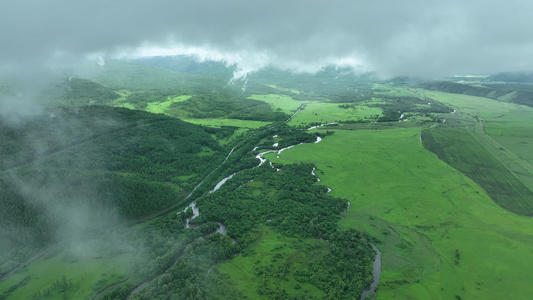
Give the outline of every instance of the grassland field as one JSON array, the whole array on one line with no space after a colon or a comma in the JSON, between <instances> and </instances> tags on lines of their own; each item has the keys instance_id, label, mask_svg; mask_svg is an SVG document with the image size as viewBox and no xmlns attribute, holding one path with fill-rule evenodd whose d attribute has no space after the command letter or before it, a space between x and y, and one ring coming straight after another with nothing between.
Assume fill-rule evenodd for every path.
<instances>
[{"instance_id":1,"label":"grassland field","mask_svg":"<svg viewBox=\"0 0 533 300\"><path fill-rule=\"evenodd\" d=\"M168 96L166 101L158 102L149 102L144 110L153 113L160 113L167 114L167 111L171 104L177 102L182 102L190 99L193 95L180 95L178 96ZM131 92L126 90L121 90L117 92L121 97L113 101L112 106L119 107L123 107L131 109L135 109L135 106L132 104L127 102L127 96L131 94Z\"/></svg>"},{"instance_id":2,"label":"grassland field","mask_svg":"<svg viewBox=\"0 0 533 300\"><path fill-rule=\"evenodd\" d=\"M281 111L290 115L296 111L304 102L296 100L289 96L281 94L270 94L266 95L253 95L247 98L249 99L262 101L267 103L271 106L273 110L277 110Z\"/></svg>"},{"instance_id":3,"label":"grassland field","mask_svg":"<svg viewBox=\"0 0 533 300\"><path fill-rule=\"evenodd\" d=\"M246 250L246 255L240 255L233 259L225 262L214 268L218 278L225 278L225 283L231 285L235 289L251 299L266 299L269 297L258 297L257 291L261 285L267 286L272 289L277 288L285 289L291 296L296 296L302 293L319 297L324 296L324 292L320 290L313 285L306 283L298 283L292 275L286 276L267 281L262 279L261 272L266 269L282 271L285 265L289 265L293 269L304 267L323 256L328 252L328 244L326 241L313 239L297 239L284 236L277 233L267 226L261 225L255 229L259 238L254 244ZM301 287L295 289L297 285Z\"/></svg>"},{"instance_id":4,"label":"grassland field","mask_svg":"<svg viewBox=\"0 0 533 300\"><path fill-rule=\"evenodd\" d=\"M425 147L435 153L443 160L480 184L494 200L504 207L518 214L533 215L533 193L526 184L525 184L507 168L479 142L471 132L462 128L450 128L446 126L441 126L436 128L432 128L423 132L421 136Z\"/></svg>"},{"instance_id":5,"label":"grassland field","mask_svg":"<svg viewBox=\"0 0 533 300\"><path fill-rule=\"evenodd\" d=\"M305 108L298 113L289 123L289 125L296 126L308 124L319 123L323 124L327 123L349 121L354 121L367 118L370 119L376 119L375 116L381 116L382 112L382 109L377 107L371 107L363 105L360 105L355 108L342 109L338 106L344 104L342 103L311 102L306 104Z\"/></svg>"},{"instance_id":6,"label":"grassland field","mask_svg":"<svg viewBox=\"0 0 533 300\"><path fill-rule=\"evenodd\" d=\"M487 133L493 138L517 155L533 164L533 151L530 150L533 143L533 119L530 117L533 113L533 108L527 106L504 102L486 98L472 96L452 94L440 92L423 90L418 90L417 93L431 97L439 101L452 105L460 110L464 113L478 116L486 122L484 127Z\"/></svg>"},{"instance_id":7,"label":"grassland field","mask_svg":"<svg viewBox=\"0 0 533 300\"><path fill-rule=\"evenodd\" d=\"M132 255L126 252L113 254L106 251L86 251L81 249L87 246L83 244L82 248L73 246L57 251L50 250L37 260L1 283L3 287L7 287L15 285L29 275L32 279L25 285L19 287L9 295L8 299L31 299L32 295L39 291L43 296L46 289L50 289L50 295L45 299L86 299L87 295L95 296L97 292L114 283L127 279L131 271L129 265ZM54 282L63 283L63 276L70 286L66 288L54 286Z\"/></svg>"},{"instance_id":8,"label":"grassland field","mask_svg":"<svg viewBox=\"0 0 533 300\"><path fill-rule=\"evenodd\" d=\"M451 94L424 90L418 90L414 93L429 96L442 102L450 104L457 108L462 114L463 121L471 121L476 122L476 127L469 126L465 126L476 139L498 160L533 191L533 151L530 150L533 143L533 121L530 117L533 113L533 108L521 105L504 102L486 98L472 96ZM481 121L477 122L474 117ZM462 115L458 114L457 119ZM448 117L452 121L451 115Z\"/></svg>"},{"instance_id":9,"label":"grassland field","mask_svg":"<svg viewBox=\"0 0 533 300\"><path fill-rule=\"evenodd\" d=\"M302 104L306 104L305 108L298 113L289 123L289 125L296 126L311 124L316 122L321 123L328 123L340 121L358 120L377 115L381 115L382 111L381 108L362 105L360 105L355 108L343 109L338 106L347 103L334 103L311 101L307 101L293 100L290 96L279 94L270 94L268 95L254 95L248 98L269 103L274 110L279 110L288 114L292 115Z\"/></svg>"},{"instance_id":10,"label":"grassland field","mask_svg":"<svg viewBox=\"0 0 533 300\"><path fill-rule=\"evenodd\" d=\"M343 215L340 226L362 228L382 241L377 245L382 251L382 277L379 287L379 299L449 299L459 296L465 299L527 299L530 295L525 287L533 278L529 271L533 266L533 261L527 259L533 248L533 221L530 217L518 216L496 205L478 185L440 160L420 144L420 128L408 128L391 130L353 131L338 130L318 144L305 144L284 151L277 160L272 154L264 156L276 163L289 163L302 162L315 164L322 184L330 187L334 196L344 197L351 202L350 209ZM456 250L460 257L456 264Z\"/></svg>"},{"instance_id":11,"label":"grassland field","mask_svg":"<svg viewBox=\"0 0 533 300\"><path fill-rule=\"evenodd\" d=\"M171 97L167 97L167 101L161 102L156 102L148 103L147 108L146 106L146 111L154 113L166 113L167 110L172 103L185 101L191 98L193 96L189 95L179 95L181 96Z\"/></svg>"},{"instance_id":12,"label":"grassland field","mask_svg":"<svg viewBox=\"0 0 533 300\"><path fill-rule=\"evenodd\" d=\"M182 118L182 120L191 123L205 126L214 127L230 126L235 127L251 129L256 129L270 124L270 122L249 120L232 119L222 118Z\"/></svg>"}]
</instances>

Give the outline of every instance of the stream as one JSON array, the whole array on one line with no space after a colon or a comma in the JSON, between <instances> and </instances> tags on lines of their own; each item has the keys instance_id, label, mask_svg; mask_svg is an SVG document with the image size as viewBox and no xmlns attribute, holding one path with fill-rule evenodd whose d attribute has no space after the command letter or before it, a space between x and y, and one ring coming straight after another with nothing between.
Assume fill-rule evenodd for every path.
<instances>
[{"instance_id":1,"label":"stream","mask_svg":"<svg viewBox=\"0 0 533 300\"><path fill-rule=\"evenodd\" d=\"M333 123L328 123L324 124L316 125L309 128L306 129L309 130L310 130L325 126L330 125L335 125L339 123L335 122L331 122Z\"/></svg>"},{"instance_id":2,"label":"stream","mask_svg":"<svg viewBox=\"0 0 533 300\"><path fill-rule=\"evenodd\" d=\"M216 185L213 189L209 192L210 194L218 190L224 183L230 179L235 175L237 174L235 173L232 174L224 178L219 182Z\"/></svg>"},{"instance_id":3,"label":"stream","mask_svg":"<svg viewBox=\"0 0 533 300\"><path fill-rule=\"evenodd\" d=\"M374 292L379 282L381 274L381 252L371 243L372 248L377 251L373 266L373 280L369 287L364 290L361 296L360 300L362 300L371 293ZM147 280L138 286L133 290L130 293L125 299L128 300L136 293L144 288L152 281L156 279L174 266L178 260L183 254L183 250L177 257L172 265L154 278ZM260 153L255 156L260 161L256 168L261 166L266 163L267 159L263 158L264 154L277 152L278 158L280 153L297 145L305 144L300 142L299 144L286 147L279 150L270 150ZM190 228L189 222L199 216L199 210L195 202L193 201L182 211L178 212L177 214L187 211L190 207L193 211L193 215L189 218L186 219L185 227ZM209 193L212 193L216 191L237 174L236 172L219 181ZM233 152L234 148L233 148L222 163L218 166L199 183L187 197L188 199L193 193L204 181L207 178L227 160ZM219 222L219 226L215 232L225 235L227 234L227 227L223 224ZM304 103L286 122L290 121L305 105ZM317 178L317 182L321 180L315 174L316 167L310 173ZM211 266L206 273L206 278L210 273L214 266ZM315 143L319 143L323 138L317 136ZM330 124L325 124L314 127L314 128L322 126ZM271 168L275 168L274 167L270 161ZM327 193L331 192L329 186ZM350 203L348 201L348 208L350 207ZM256 146L253 150L254 152L257 148ZM276 168L277 171L281 170Z\"/></svg>"},{"instance_id":4,"label":"stream","mask_svg":"<svg viewBox=\"0 0 533 300\"><path fill-rule=\"evenodd\" d=\"M368 287L364 289L359 300L363 300L370 294L374 292L379 282L381 274L381 253L379 249L373 244L371 244L372 248L376 251L376 254L375 259L373 265L373 278L372 283Z\"/></svg>"},{"instance_id":5,"label":"stream","mask_svg":"<svg viewBox=\"0 0 533 300\"><path fill-rule=\"evenodd\" d=\"M306 104L302 104L293 115L292 115L284 122L287 123L299 112L306 106Z\"/></svg>"},{"instance_id":6,"label":"stream","mask_svg":"<svg viewBox=\"0 0 533 300\"><path fill-rule=\"evenodd\" d=\"M263 152L256 155L256 158L260 160L259 166L258 164L256 167L256 168L261 166L262 165L266 162L266 159L262 157L264 155L268 153L272 153L277 151L275 150L269 150L264 152Z\"/></svg>"},{"instance_id":7,"label":"stream","mask_svg":"<svg viewBox=\"0 0 533 300\"><path fill-rule=\"evenodd\" d=\"M186 219L185 229L186 228L190 228L189 222L195 218L199 216L199 210L195 202L191 202L184 210L177 213L178 216L181 213L185 212L190 208L192 209L193 213L194 214L190 217Z\"/></svg>"},{"instance_id":8,"label":"stream","mask_svg":"<svg viewBox=\"0 0 533 300\"><path fill-rule=\"evenodd\" d=\"M295 145L293 145L289 146L281 149L277 151L277 157L279 160L279 155L284 151L299 145L305 144L303 142ZM274 150L273 152L275 152Z\"/></svg>"},{"instance_id":9,"label":"stream","mask_svg":"<svg viewBox=\"0 0 533 300\"><path fill-rule=\"evenodd\" d=\"M227 233L227 228L224 224L220 223L217 224L219 224L219 228L214 232L217 232L223 235L226 235ZM233 239L234 243L236 243L235 239L234 241Z\"/></svg>"}]
</instances>

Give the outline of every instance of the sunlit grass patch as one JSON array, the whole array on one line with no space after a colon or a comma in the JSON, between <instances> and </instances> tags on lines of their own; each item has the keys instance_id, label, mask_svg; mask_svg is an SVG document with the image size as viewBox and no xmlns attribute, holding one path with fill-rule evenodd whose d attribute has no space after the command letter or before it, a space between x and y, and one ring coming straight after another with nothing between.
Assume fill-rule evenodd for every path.
<instances>
[{"instance_id":1,"label":"sunlit grass patch","mask_svg":"<svg viewBox=\"0 0 533 300\"><path fill-rule=\"evenodd\" d=\"M357 105L352 108L341 108L340 106L346 103L335 103L311 102L306 104L305 108L299 112L289 123L289 125L297 126L301 125L317 123L325 124L323 123L364 120L374 120L381 115L382 109L378 107L372 107L364 105Z\"/></svg>"},{"instance_id":2,"label":"sunlit grass patch","mask_svg":"<svg viewBox=\"0 0 533 300\"><path fill-rule=\"evenodd\" d=\"M261 225L256 230L260 231L258 241L238 256L217 266L213 276L218 276L217 280L227 278L227 284L252 299L266 299L266 296L261 297L260 290L269 290L282 289L286 291L289 296L306 295L317 297L323 297L325 293L309 283L302 283L295 280L294 273L301 269L305 269L308 265L317 260L328 252L328 245L326 241L311 239L303 239L289 238L275 232L267 226ZM272 272L279 273L279 276L265 278L262 272L268 273Z\"/></svg>"},{"instance_id":3,"label":"sunlit grass patch","mask_svg":"<svg viewBox=\"0 0 533 300\"><path fill-rule=\"evenodd\" d=\"M130 254L109 255L109 253L101 252L93 253L89 250L74 246L71 246L51 256L47 254L12 276L0 283L0 292L5 292L14 285L29 277L28 282L8 294L7 299L30 299L35 295L50 295L45 299L84 299L89 295L95 295L109 285L128 279L130 272L128 261L132 259Z\"/></svg>"},{"instance_id":4,"label":"sunlit grass patch","mask_svg":"<svg viewBox=\"0 0 533 300\"><path fill-rule=\"evenodd\" d=\"M533 261L524 259L533 247L533 222L530 217L518 216L501 208L475 183L437 158L434 154L424 149L420 143L420 128L381 130L337 131L317 144L304 144L282 152L278 160L275 154L264 155L271 161L281 163L314 163L317 168L315 172L321 180L318 184L326 185L332 189L331 195L346 198L351 202L350 209L343 214L340 226L362 229L379 240L378 248L382 249L382 280L379 286L379 297L385 299L429 299L437 295L445 299L451 299L458 295L463 298L489 299L494 298L527 299L530 292L523 286L529 286Z\"/></svg>"},{"instance_id":5,"label":"sunlit grass patch","mask_svg":"<svg viewBox=\"0 0 533 300\"><path fill-rule=\"evenodd\" d=\"M295 100L291 97L286 95L280 94L270 94L268 95L253 95L247 98L250 99L257 100L265 102L269 104L272 108L275 111L279 110L290 115L296 111L304 102Z\"/></svg>"},{"instance_id":6,"label":"sunlit grass patch","mask_svg":"<svg viewBox=\"0 0 533 300\"><path fill-rule=\"evenodd\" d=\"M182 95L174 97L169 96L167 97L167 101L161 102L153 102L147 103L146 111L154 113L165 113L172 103L185 101L191 98L193 96L189 95Z\"/></svg>"},{"instance_id":7,"label":"sunlit grass patch","mask_svg":"<svg viewBox=\"0 0 533 300\"><path fill-rule=\"evenodd\" d=\"M495 201L504 207L516 213L529 215L533 215L533 192L526 186L477 141L471 133L461 128L460 129L444 127L438 127L425 130L422 135L425 147L434 152L443 160L459 170L481 185Z\"/></svg>"},{"instance_id":8,"label":"sunlit grass patch","mask_svg":"<svg viewBox=\"0 0 533 300\"><path fill-rule=\"evenodd\" d=\"M257 121L251 120L229 119L221 119L223 118L218 119L198 118L183 118L184 121L195 124L214 127L230 126L235 127L255 129L268 125L271 122Z\"/></svg>"}]
</instances>

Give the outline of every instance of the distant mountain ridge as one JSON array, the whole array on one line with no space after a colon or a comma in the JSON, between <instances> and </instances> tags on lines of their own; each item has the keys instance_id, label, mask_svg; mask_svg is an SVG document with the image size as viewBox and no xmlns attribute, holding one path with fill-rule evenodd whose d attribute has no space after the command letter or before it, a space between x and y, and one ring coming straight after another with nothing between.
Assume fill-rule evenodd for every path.
<instances>
[{"instance_id":1,"label":"distant mountain ridge","mask_svg":"<svg viewBox=\"0 0 533 300\"><path fill-rule=\"evenodd\" d=\"M496 74L489 77L490 81L510 82L517 83L533 83L533 73L531 72L502 72L497 74Z\"/></svg>"}]
</instances>

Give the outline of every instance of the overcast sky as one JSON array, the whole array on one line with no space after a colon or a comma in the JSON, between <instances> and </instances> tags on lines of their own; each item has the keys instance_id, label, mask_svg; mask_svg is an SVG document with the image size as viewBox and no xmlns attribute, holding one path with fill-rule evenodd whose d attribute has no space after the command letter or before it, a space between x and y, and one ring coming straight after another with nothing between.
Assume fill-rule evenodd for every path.
<instances>
[{"instance_id":1,"label":"overcast sky","mask_svg":"<svg viewBox=\"0 0 533 300\"><path fill-rule=\"evenodd\" d=\"M68 65L89 55L109 57L118 54L140 53L139 48L145 49L152 47L179 49L183 52L200 51L205 56L224 57L239 64L243 69L252 69L270 64L285 68L311 71L328 62L342 62L357 66L361 70L374 70L384 76L406 75L427 76L491 73L501 71L533 71L533 1L521 0L494 1L490 0L440 1L417 0L413 1L371 0L322 1L236 0L93 0L89 1L65 0L3 0L0 12L0 64L2 69L28 69Z\"/></svg>"}]
</instances>

